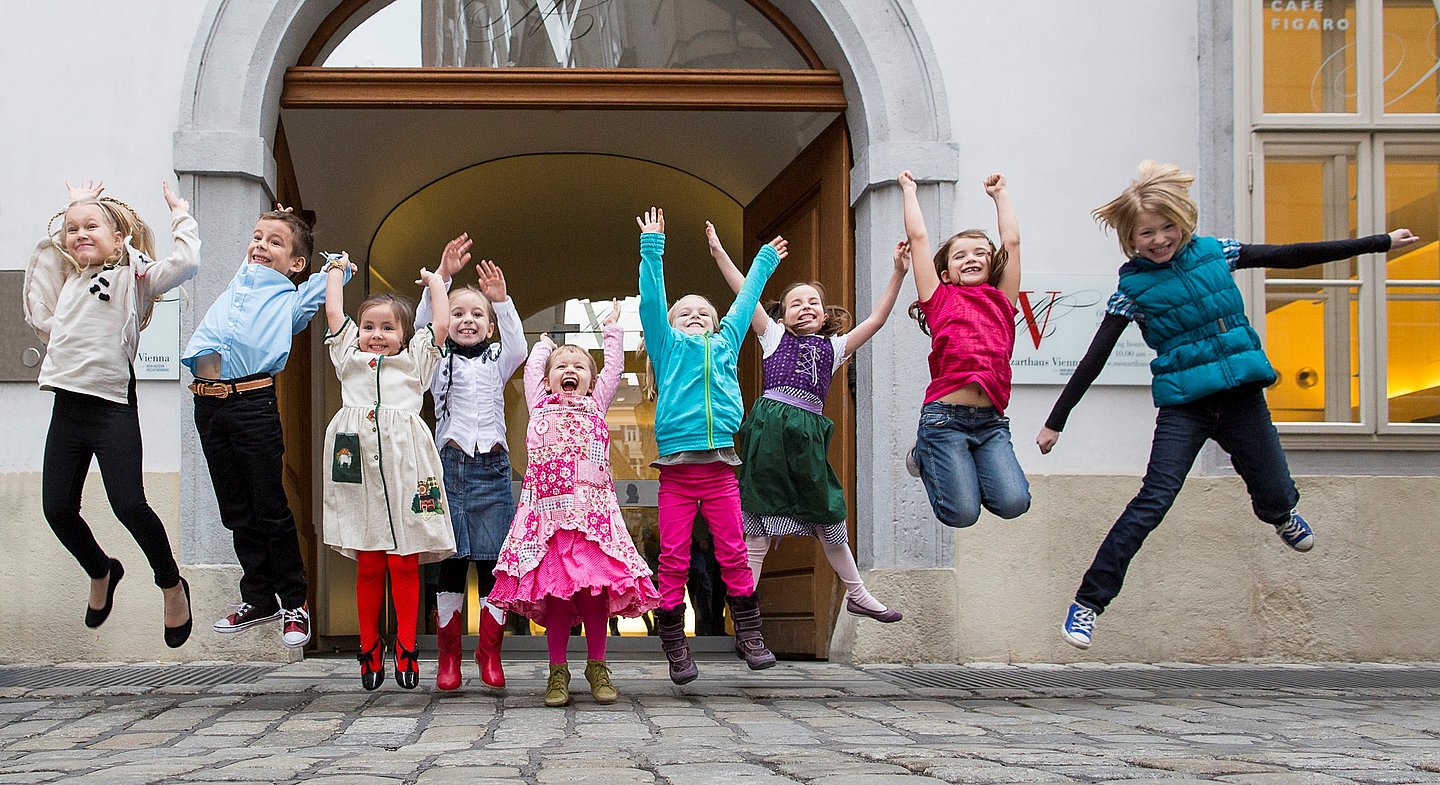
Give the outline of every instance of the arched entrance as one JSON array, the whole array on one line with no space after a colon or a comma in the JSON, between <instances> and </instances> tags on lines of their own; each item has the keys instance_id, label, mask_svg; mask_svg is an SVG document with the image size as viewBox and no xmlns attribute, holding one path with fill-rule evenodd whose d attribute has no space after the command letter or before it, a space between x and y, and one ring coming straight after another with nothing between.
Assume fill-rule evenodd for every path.
<instances>
[{"instance_id":1,"label":"arched entrance","mask_svg":"<svg viewBox=\"0 0 1440 785\"><path fill-rule=\"evenodd\" d=\"M213 2L195 49L175 161L218 238L244 237L256 211L277 195L314 211L317 205L303 165L295 147L317 145L309 131L329 128L318 144L368 151L356 136L383 137L385 122L415 123L416 113L471 112L480 114L566 112L563 122L530 123L536 134L581 126L600 127L621 108L632 128L658 136L646 113L663 112L672 123L699 114L701 124L725 115L763 118L844 110L844 120L811 137L822 145L791 157L778 173L745 195L742 236L747 258L762 238L783 232L812 255L797 253L775 280L835 277L832 290L855 292L864 304L889 265L871 276L872 248L885 248L898 226L898 206L872 204L873 185L887 183L901 165L924 171L934 198L946 208L956 162L945 125L944 97L923 68L924 40L890 32L909 3L811 2L752 4L801 43L806 63L835 65L798 74L631 70L524 72L512 69L328 74L317 68L284 69L317 56L380 3L328 1L296 4ZM940 534L896 538L885 489L852 479L865 476L877 450L866 448L836 462L849 467L855 537L862 566L949 566L948 546ZM182 507L187 521L182 558L191 563L232 563L226 537L192 522L212 519L213 500L193 442L182 468ZM874 415L885 385L882 352L872 362L862 357L855 374L860 406L844 401L838 420L864 444L905 441L908 427ZM793 627L769 632L776 644L793 654L825 655L830 635L816 620L833 618L833 608L812 598L834 592L827 586L799 608L768 602L767 617ZM330 409L320 385L292 385L286 411L319 412L317 423L287 423L292 480L300 502L319 474L303 437L321 427ZM359 248L340 225L365 209L386 211L414 188L374 200L361 209L318 209L321 246ZM789 550L766 563L781 578L807 576L815 559ZM435 171L416 186L459 169L444 162L443 142L417 146ZM693 173L696 145L671 145L676 162L660 161ZM203 306L224 284L223 272L198 282L197 303ZM294 361L286 377L322 379L328 368ZM887 115L891 107L926 108L899 124ZM723 160L762 153L764 146L733 147ZM302 129L304 112L331 113L327 121ZM693 139L724 139L712 128ZM857 279L852 248L863 248ZM884 47L888 57L874 60L866 52ZM782 589L771 596L790 599L803 594ZM395 178L403 183L416 173L399 168ZM620 266L633 270L633 247ZM630 155L611 146L600 153ZM343 176L346 171L334 167L326 176ZM894 54L900 43L910 59ZM854 438L837 440L853 450ZM505 143L493 133L484 142Z\"/></svg>"}]
</instances>

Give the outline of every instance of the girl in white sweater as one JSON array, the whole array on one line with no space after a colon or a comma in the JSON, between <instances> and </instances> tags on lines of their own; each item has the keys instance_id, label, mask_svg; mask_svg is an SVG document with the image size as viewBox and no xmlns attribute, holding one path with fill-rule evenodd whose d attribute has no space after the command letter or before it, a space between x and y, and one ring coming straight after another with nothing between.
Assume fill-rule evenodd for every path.
<instances>
[{"instance_id":1,"label":"girl in white sweater","mask_svg":"<svg viewBox=\"0 0 1440 785\"><path fill-rule=\"evenodd\" d=\"M85 626L98 628L110 615L115 589L124 574L123 566L101 548L80 512L82 492L92 458L98 460L104 486L115 515L136 540L150 564L156 585L164 592L164 639L169 647L180 647L192 630L188 585L180 576L163 523L147 503L143 486L141 440L133 365L140 331L148 321L156 298L196 275L200 242L188 203L163 184L163 195L172 212L171 227L174 249L169 257L155 262L153 233L128 204L101 195L103 183L89 182L70 188L70 205L50 222L62 221L37 247L25 276L25 320L48 347L39 375L40 388L56 394L43 460L42 506L50 527L91 578Z\"/></svg>"}]
</instances>

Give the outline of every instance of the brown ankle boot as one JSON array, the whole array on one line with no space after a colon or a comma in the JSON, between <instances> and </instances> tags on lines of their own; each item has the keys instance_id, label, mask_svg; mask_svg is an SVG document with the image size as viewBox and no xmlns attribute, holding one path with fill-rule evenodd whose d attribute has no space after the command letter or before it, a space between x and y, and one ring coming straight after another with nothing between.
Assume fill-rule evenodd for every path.
<instances>
[{"instance_id":1,"label":"brown ankle boot","mask_svg":"<svg viewBox=\"0 0 1440 785\"><path fill-rule=\"evenodd\" d=\"M686 605L682 603L673 608L667 609L657 608L654 613L661 644L667 659L670 679L676 684L685 684L695 679L698 675L698 669L693 658L685 635L684 624Z\"/></svg>"},{"instance_id":2,"label":"brown ankle boot","mask_svg":"<svg viewBox=\"0 0 1440 785\"><path fill-rule=\"evenodd\" d=\"M727 600L734 626L737 653L746 661L748 667L754 671L769 668L776 664L776 656L766 648L761 633L761 621L758 603L758 594L753 593L747 596L728 596Z\"/></svg>"}]
</instances>

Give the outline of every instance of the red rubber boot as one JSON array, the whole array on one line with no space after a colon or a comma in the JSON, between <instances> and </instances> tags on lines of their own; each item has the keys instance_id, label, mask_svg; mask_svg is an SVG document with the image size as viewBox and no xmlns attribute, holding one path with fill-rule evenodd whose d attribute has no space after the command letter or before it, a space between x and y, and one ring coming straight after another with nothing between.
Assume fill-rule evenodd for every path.
<instances>
[{"instance_id":1,"label":"red rubber boot","mask_svg":"<svg viewBox=\"0 0 1440 785\"><path fill-rule=\"evenodd\" d=\"M440 623L437 612L437 631L438 663L436 677L436 689L443 691L452 691L460 688L462 683L461 662L462 657L461 648L462 623L460 614L452 613L447 623Z\"/></svg>"},{"instance_id":2,"label":"red rubber boot","mask_svg":"<svg viewBox=\"0 0 1440 785\"><path fill-rule=\"evenodd\" d=\"M504 689L506 685L501 659L501 651L504 638L505 627L503 621L497 621L489 608L482 605L477 647L475 658L480 670L482 683L493 689Z\"/></svg>"}]
</instances>

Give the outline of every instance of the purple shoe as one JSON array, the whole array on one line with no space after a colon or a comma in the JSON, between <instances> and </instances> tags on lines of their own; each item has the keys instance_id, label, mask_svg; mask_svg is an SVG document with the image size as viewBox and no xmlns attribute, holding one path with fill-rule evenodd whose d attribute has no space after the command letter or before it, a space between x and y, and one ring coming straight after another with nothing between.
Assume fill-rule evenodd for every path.
<instances>
[{"instance_id":1,"label":"purple shoe","mask_svg":"<svg viewBox=\"0 0 1440 785\"><path fill-rule=\"evenodd\" d=\"M888 609L879 611L871 610L860 605L852 599L847 598L846 611L854 615L867 617L883 623L893 623L902 620L903 616L901 612L892 609Z\"/></svg>"}]
</instances>

